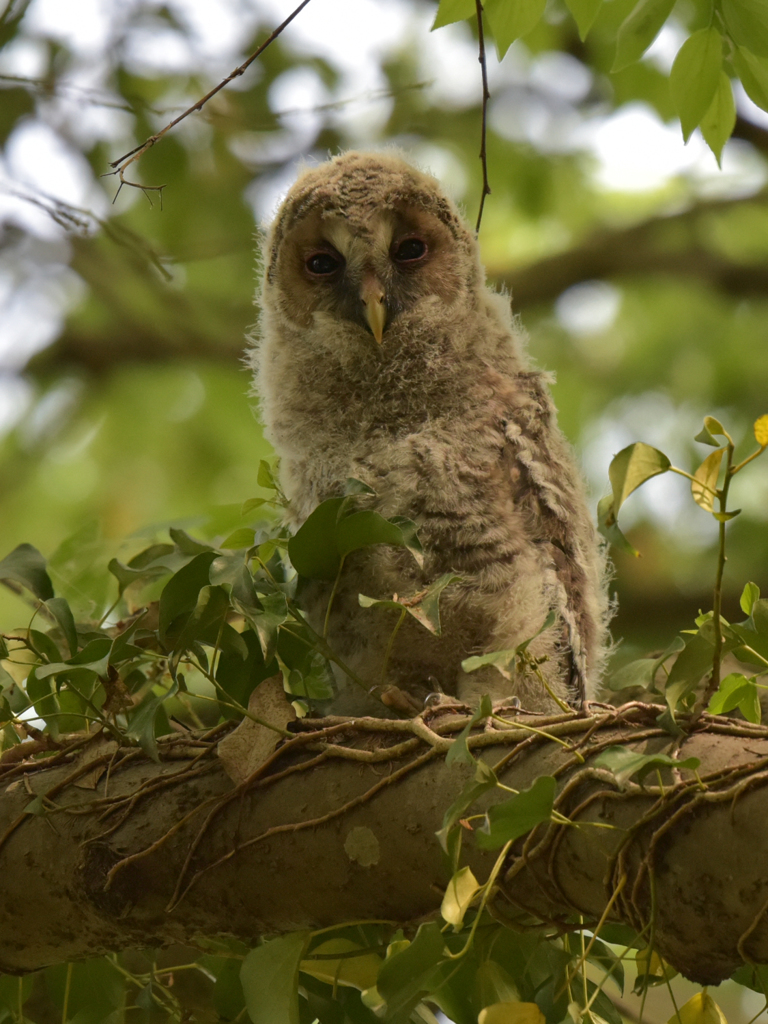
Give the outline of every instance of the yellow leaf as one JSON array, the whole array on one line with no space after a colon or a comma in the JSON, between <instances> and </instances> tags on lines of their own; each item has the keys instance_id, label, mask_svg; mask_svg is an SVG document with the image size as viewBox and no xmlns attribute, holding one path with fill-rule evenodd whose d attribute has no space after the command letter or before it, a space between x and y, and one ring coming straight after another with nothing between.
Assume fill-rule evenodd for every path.
<instances>
[{"instance_id":1,"label":"yellow leaf","mask_svg":"<svg viewBox=\"0 0 768 1024\"><path fill-rule=\"evenodd\" d=\"M705 990L698 993L682 1006L679 1011L670 1018L668 1024L727 1024L727 1020L718 1006Z\"/></svg>"},{"instance_id":2,"label":"yellow leaf","mask_svg":"<svg viewBox=\"0 0 768 1024\"><path fill-rule=\"evenodd\" d=\"M646 948L637 952L636 959L638 976L647 978L652 982L659 983L664 980L669 980L677 975L677 970L667 963L650 947Z\"/></svg>"},{"instance_id":3,"label":"yellow leaf","mask_svg":"<svg viewBox=\"0 0 768 1024\"><path fill-rule=\"evenodd\" d=\"M322 982L356 988L362 991L373 987L382 961L380 956L364 951L363 947L345 938L337 938L328 940L312 950L312 954L322 955L360 952L359 956L347 956L337 959L301 960L300 970Z\"/></svg>"},{"instance_id":4,"label":"yellow leaf","mask_svg":"<svg viewBox=\"0 0 768 1024\"><path fill-rule=\"evenodd\" d=\"M692 495L697 504L707 511L712 512L714 508L714 502L716 495L717 483L724 449L720 448L710 453L694 473L695 480L691 485Z\"/></svg>"},{"instance_id":5,"label":"yellow leaf","mask_svg":"<svg viewBox=\"0 0 768 1024\"><path fill-rule=\"evenodd\" d=\"M534 1003L512 1002L499 1002L481 1010L478 1016L478 1024L545 1024L545 1019L539 1007Z\"/></svg>"},{"instance_id":6,"label":"yellow leaf","mask_svg":"<svg viewBox=\"0 0 768 1024\"><path fill-rule=\"evenodd\" d=\"M480 887L470 868L465 866L458 871L450 880L443 899L441 909L441 914L444 920L453 926L456 931L461 928L464 916L470 904Z\"/></svg>"},{"instance_id":7,"label":"yellow leaf","mask_svg":"<svg viewBox=\"0 0 768 1024\"><path fill-rule=\"evenodd\" d=\"M762 447L768 446L768 414L765 414L757 419L754 424L754 434L758 444Z\"/></svg>"}]
</instances>

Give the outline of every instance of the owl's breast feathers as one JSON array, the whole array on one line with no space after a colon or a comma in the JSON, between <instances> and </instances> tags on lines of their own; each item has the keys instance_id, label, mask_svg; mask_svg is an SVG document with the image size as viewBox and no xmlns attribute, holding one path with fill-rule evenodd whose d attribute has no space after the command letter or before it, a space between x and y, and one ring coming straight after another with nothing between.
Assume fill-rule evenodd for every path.
<instances>
[{"instance_id":1,"label":"owl's breast feathers","mask_svg":"<svg viewBox=\"0 0 768 1024\"><path fill-rule=\"evenodd\" d=\"M362 616L357 594L385 597L413 593L445 572L460 573L462 582L444 590L441 601L444 635L437 640L412 623L400 629L389 663L401 685L417 688L418 680L433 674L451 691L476 697L480 692L517 693L532 707L553 707L536 674L504 683L492 673L479 682L462 672L461 663L468 655L512 648L537 633L553 611L556 619L530 646L556 692L577 704L597 683L605 650L607 611L605 561L587 510L582 483L567 444L557 426L544 375L530 369L506 299L485 286L474 235L436 182L393 155L347 153L303 175L289 193L271 229L265 256L261 332L253 357L266 432L281 458L281 477L294 525L299 525L322 499L341 493L349 476L360 478L376 492L371 505L385 516L405 515L416 521L426 554L422 573L403 551L376 545L345 562L345 579L337 590L331 625L347 663L357 665L361 676L380 678L391 629Z\"/></svg>"}]
</instances>

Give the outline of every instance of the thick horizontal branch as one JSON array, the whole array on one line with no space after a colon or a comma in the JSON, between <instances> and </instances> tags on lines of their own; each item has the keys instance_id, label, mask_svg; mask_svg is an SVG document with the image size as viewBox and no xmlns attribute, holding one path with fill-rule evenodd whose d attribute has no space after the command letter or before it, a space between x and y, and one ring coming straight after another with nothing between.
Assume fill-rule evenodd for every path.
<instances>
[{"instance_id":1,"label":"thick horizontal branch","mask_svg":"<svg viewBox=\"0 0 768 1024\"><path fill-rule=\"evenodd\" d=\"M237 786L223 770L214 742L178 737L161 744L161 761L153 764L138 750L95 740L48 766L38 761L0 766L0 866L7 898L0 940L0 971L27 972L48 964L140 945L193 941L196 934L230 934L251 942L259 935L365 919L410 922L437 911L448 876L435 832L472 771L469 766L445 765L445 750L467 716L446 711L426 727L422 723L322 720L325 732L300 732ZM476 732L473 753L496 767L506 786L523 790L541 775L555 775L559 784L558 817L512 847L493 910L515 923L532 915L565 928L579 916L594 924L612 903L611 917L653 934L655 949L693 980L712 984L730 975L744 958L768 962L768 729L722 719L703 719L680 745L655 723L660 709L630 704L619 713L601 709L592 717L519 715L507 728ZM699 774L668 769L620 789L611 773L591 763L599 752L614 744L701 759ZM480 881L488 877L496 856L464 840L467 859ZM490 802L509 797L499 790Z\"/></svg>"}]
</instances>

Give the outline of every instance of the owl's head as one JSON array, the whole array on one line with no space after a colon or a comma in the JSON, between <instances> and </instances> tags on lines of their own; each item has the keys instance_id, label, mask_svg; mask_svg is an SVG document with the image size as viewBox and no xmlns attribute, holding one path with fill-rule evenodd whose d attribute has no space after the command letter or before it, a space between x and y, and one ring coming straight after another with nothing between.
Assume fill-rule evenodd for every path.
<instances>
[{"instance_id":1,"label":"owl's head","mask_svg":"<svg viewBox=\"0 0 768 1024\"><path fill-rule=\"evenodd\" d=\"M450 199L443 193L437 181L393 155L348 152L302 174L284 199L267 238L262 308L303 331L318 327L327 339L329 329L353 344L386 349L388 341L408 330L411 334L420 317L450 323L457 309L466 309L478 292L482 278L475 239Z\"/></svg>"}]
</instances>

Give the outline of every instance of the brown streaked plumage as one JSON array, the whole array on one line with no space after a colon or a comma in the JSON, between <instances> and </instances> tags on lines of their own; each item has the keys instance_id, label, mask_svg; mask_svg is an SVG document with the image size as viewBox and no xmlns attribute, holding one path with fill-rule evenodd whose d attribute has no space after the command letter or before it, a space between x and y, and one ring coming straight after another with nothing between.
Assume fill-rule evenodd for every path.
<instances>
[{"instance_id":1,"label":"brown streaked plumage","mask_svg":"<svg viewBox=\"0 0 768 1024\"><path fill-rule=\"evenodd\" d=\"M605 651L607 608L604 559L585 505L583 487L568 446L558 428L545 374L530 367L506 298L487 288L474 236L436 181L394 155L350 152L303 173L284 200L266 241L259 337L252 352L266 432L281 459L281 474L293 525L299 525L322 499L342 493L348 477L361 479L377 492L370 505L386 516L402 515L415 519L425 551L423 571L403 550L381 546L366 549L349 558L332 610L329 639L344 660L372 686L380 683L384 652L393 627L392 613L359 608L358 593L381 598L416 593L445 572L454 571L464 578L444 592L441 604L444 635L434 638L409 618L396 638L386 679L418 699L438 687L469 702L486 692L496 699L516 694L527 709L550 710L554 704L534 674L519 674L509 683L494 668L463 674L460 662L470 655L513 647L537 632L552 609L556 622L530 645L554 691L576 707L595 690ZM364 693L342 679L335 710L352 714L372 710ZM319 620L326 610L329 588L318 585L310 595L308 613Z\"/></svg>"}]
</instances>

